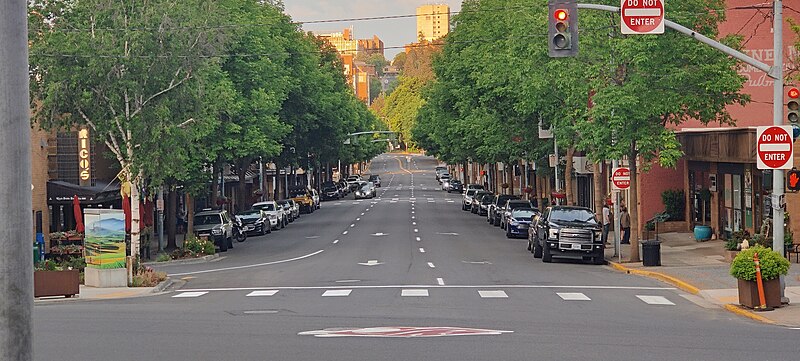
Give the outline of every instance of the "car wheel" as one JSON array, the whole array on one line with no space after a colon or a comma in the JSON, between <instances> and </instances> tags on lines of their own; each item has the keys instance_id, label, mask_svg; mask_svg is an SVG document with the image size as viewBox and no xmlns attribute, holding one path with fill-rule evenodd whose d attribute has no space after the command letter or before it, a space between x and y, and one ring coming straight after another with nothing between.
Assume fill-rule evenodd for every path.
<instances>
[{"instance_id":1,"label":"car wheel","mask_svg":"<svg viewBox=\"0 0 800 361\"><path fill-rule=\"evenodd\" d=\"M230 249L234 248L233 239L233 237L230 237L227 239L228 249Z\"/></svg>"},{"instance_id":2,"label":"car wheel","mask_svg":"<svg viewBox=\"0 0 800 361\"><path fill-rule=\"evenodd\" d=\"M500 226L500 221L499 219L495 217L494 222L494 226Z\"/></svg>"},{"instance_id":3,"label":"car wheel","mask_svg":"<svg viewBox=\"0 0 800 361\"><path fill-rule=\"evenodd\" d=\"M535 239L532 246L533 248L533 250L532 250L534 258L542 258L542 249L539 245L537 240L536 242Z\"/></svg>"},{"instance_id":4,"label":"car wheel","mask_svg":"<svg viewBox=\"0 0 800 361\"><path fill-rule=\"evenodd\" d=\"M510 231L510 228L507 227L506 230L506 237L509 238L513 238L513 236Z\"/></svg>"},{"instance_id":5,"label":"car wheel","mask_svg":"<svg viewBox=\"0 0 800 361\"><path fill-rule=\"evenodd\" d=\"M227 239L223 239L219 244L220 252L227 252L228 248L228 246Z\"/></svg>"},{"instance_id":6,"label":"car wheel","mask_svg":"<svg viewBox=\"0 0 800 361\"><path fill-rule=\"evenodd\" d=\"M552 256L551 251L549 246L543 246L542 249L542 261L546 263L551 263L552 261Z\"/></svg>"},{"instance_id":7,"label":"car wheel","mask_svg":"<svg viewBox=\"0 0 800 361\"><path fill-rule=\"evenodd\" d=\"M263 226L262 224L261 229L260 235L262 236L268 233L267 230L267 228L264 224Z\"/></svg>"},{"instance_id":8,"label":"car wheel","mask_svg":"<svg viewBox=\"0 0 800 361\"><path fill-rule=\"evenodd\" d=\"M532 252L532 248L530 240L530 238L527 243L527 250Z\"/></svg>"},{"instance_id":9,"label":"car wheel","mask_svg":"<svg viewBox=\"0 0 800 361\"><path fill-rule=\"evenodd\" d=\"M606 262L604 258L599 256L597 257L593 257L592 259L592 263L595 265L605 265L606 263Z\"/></svg>"}]
</instances>

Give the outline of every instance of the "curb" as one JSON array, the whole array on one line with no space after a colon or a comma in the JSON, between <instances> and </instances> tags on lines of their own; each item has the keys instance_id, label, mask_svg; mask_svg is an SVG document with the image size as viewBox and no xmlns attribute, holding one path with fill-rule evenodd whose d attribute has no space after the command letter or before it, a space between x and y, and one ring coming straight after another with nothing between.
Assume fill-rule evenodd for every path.
<instances>
[{"instance_id":1,"label":"curb","mask_svg":"<svg viewBox=\"0 0 800 361\"><path fill-rule=\"evenodd\" d=\"M163 266L182 265L186 265L204 263L215 261L221 257L218 252L213 255L209 255L198 258L181 260L177 260L162 262L152 262L142 263L142 265L149 266Z\"/></svg>"},{"instance_id":2,"label":"curb","mask_svg":"<svg viewBox=\"0 0 800 361\"><path fill-rule=\"evenodd\" d=\"M164 292L164 290L170 287L175 283L172 279L168 277L166 280L161 282L156 286L152 289L151 293L159 293Z\"/></svg>"},{"instance_id":3,"label":"curb","mask_svg":"<svg viewBox=\"0 0 800 361\"><path fill-rule=\"evenodd\" d=\"M723 307L728 311L743 317L749 318L763 323L770 324L776 324L776 322L767 318L766 318L746 309L744 309L739 306L732 304L725 304Z\"/></svg>"}]
</instances>

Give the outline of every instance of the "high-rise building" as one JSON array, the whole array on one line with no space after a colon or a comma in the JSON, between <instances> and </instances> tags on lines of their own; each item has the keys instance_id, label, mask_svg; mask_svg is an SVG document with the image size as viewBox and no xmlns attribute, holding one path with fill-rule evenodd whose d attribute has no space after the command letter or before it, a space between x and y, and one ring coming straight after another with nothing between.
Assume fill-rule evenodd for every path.
<instances>
[{"instance_id":1,"label":"high-rise building","mask_svg":"<svg viewBox=\"0 0 800 361\"><path fill-rule=\"evenodd\" d=\"M343 55L348 54L355 56L358 49L358 41L353 38L353 27L349 28L345 28L342 32L326 33L320 33L316 34L319 38L327 40L331 45L335 47L338 52Z\"/></svg>"},{"instance_id":2,"label":"high-rise building","mask_svg":"<svg viewBox=\"0 0 800 361\"><path fill-rule=\"evenodd\" d=\"M367 54L365 55L370 55L377 54L384 55L384 42L375 34L372 39L358 39L358 52Z\"/></svg>"},{"instance_id":3,"label":"high-rise building","mask_svg":"<svg viewBox=\"0 0 800 361\"><path fill-rule=\"evenodd\" d=\"M347 78L348 82L353 88L355 95L361 100L368 104L370 100L369 93L369 86L370 74L364 71L364 68L357 65L355 59L357 53L361 50L359 45L362 42L354 39L352 27L344 29L342 32L328 33L320 33L316 34L319 38L327 41L336 49L344 64L344 72ZM376 37L368 42L377 41L375 45L383 52L383 43Z\"/></svg>"},{"instance_id":4,"label":"high-rise building","mask_svg":"<svg viewBox=\"0 0 800 361\"><path fill-rule=\"evenodd\" d=\"M424 40L430 42L443 37L449 33L450 15L450 9L448 5L440 4L436 5L425 5L418 7L416 11L417 19L417 31L418 41Z\"/></svg>"}]
</instances>

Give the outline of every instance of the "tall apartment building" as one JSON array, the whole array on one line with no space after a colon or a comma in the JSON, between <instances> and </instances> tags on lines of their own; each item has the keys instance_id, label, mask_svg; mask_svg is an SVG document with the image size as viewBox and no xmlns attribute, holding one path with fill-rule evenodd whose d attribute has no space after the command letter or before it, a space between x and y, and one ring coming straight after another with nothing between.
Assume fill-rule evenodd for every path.
<instances>
[{"instance_id":1,"label":"tall apartment building","mask_svg":"<svg viewBox=\"0 0 800 361\"><path fill-rule=\"evenodd\" d=\"M372 39L358 39L358 53L364 53L367 55L379 54L384 55L384 42L375 34Z\"/></svg>"},{"instance_id":2,"label":"tall apartment building","mask_svg":"<svg viewBox=\"0 0 800 361\"><path fill-rule=\"evenodd\" d=\"M363 67L356 64L355 58L359 51L366 51L383 53L383 42L375 35L373 39L361 40L355 40L353 34L353 28L345 28L342 32L328 33L320 33L316 34L319 38L327 41L336 48L344 64L344 72L355 93L358 98L368 104L370 99L369 88L370 74L365 71Z\"/></svg>"},{"instance_id":3,"label":"tall apartment building","mask_svg":"<svg viewBox=\"0 0 800 361\"><path fill-rule=\"evenodd\" d=\"M418 41L424 40L430 42L443 37L449 33L450 15L450 9L448 5L439 4L437 5L425 5L418 7L416 11L417 19L417 29Z\"/></svg>"}]
</instances>

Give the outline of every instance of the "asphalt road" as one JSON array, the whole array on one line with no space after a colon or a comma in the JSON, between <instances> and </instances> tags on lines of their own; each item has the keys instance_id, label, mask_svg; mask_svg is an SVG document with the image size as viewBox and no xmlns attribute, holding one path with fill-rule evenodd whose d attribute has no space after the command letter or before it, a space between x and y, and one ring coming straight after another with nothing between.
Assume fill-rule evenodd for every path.
<instances>
[{"instance_id":1,"label":"asphalt road","mask_svg":"<svg viewBox=\"0 0 800 361\"><path fill-rule=\"evenodd\" d=\"M319 211L303 216L285 229L239 243L220 260L202 264L161 267L174 278L186 281L178 289L156 296L122 300L47 304L35 306L36 360L550 360L797 360L800 331L750 322L709 306L664 284L585 263L564 260L546 265L526 251L526 240L513 240L478 216L460 210L461 196L441 191L434 177L435 159L417 156L383 155L372 161L371 172L381 174L383 185L375 199L357 201L351 198L323 203ZM421 337L449 332L463 335L444 337ZM330 337L332 332L359 337Z\"/></svg>"}]
</instances>

